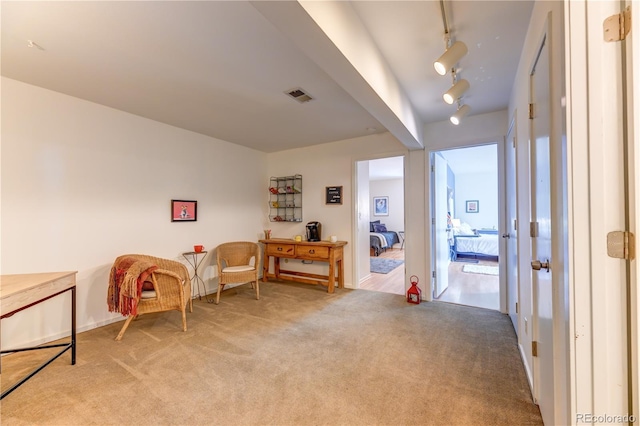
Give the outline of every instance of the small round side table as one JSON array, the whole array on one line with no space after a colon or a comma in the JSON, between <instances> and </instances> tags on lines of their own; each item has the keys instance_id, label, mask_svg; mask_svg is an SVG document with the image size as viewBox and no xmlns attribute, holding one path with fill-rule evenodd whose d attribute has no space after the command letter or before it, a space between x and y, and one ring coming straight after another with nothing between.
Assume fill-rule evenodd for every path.
<instances>
[{"instance_id":1,"label":"small round side table","mask_svg":"<svg viewBox=\"0 0 640 426\"><path fill-rule=\"evenodd\" d=\"M200 285L201 285L206 298L206 289L204 281L199 274L198 269L208 251L204 251L198 252L193 251L189 252L182 253L182 254L192 268L194 272L193 276L190 278L193 285L195 281L195 284L199 300L203 300L200 291ZM207 302L211 303L215 300L212 299L210 301L207 297ZM200 255L204 255L200 258L198 256Z\"/></svg>"}]
</instances>

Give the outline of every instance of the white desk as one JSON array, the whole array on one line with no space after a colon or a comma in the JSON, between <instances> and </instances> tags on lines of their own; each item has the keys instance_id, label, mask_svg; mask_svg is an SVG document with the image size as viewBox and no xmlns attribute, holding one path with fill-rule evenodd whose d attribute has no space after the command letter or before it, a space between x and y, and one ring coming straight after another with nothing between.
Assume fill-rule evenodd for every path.
<instances>
[{"instance_id":1,"label":"white desk","mask_svg":"<svg viewBox=\"0 0 640 426\"><path fill-rule=\"evenodd\" d=\"M5 275L0 276L0 319L8 318L16 313L61 294L70 291L72 296L71 313L71 331L70 342L66 343L47 345L0 351L1 354L59 347L63 349L9 388L0 395L1 400L68 350L71 349L71 364L75 366L76 360L76 277L77 271L68 271L66 272L58 272L27 274Z\"/></svg>"}]
</instances>

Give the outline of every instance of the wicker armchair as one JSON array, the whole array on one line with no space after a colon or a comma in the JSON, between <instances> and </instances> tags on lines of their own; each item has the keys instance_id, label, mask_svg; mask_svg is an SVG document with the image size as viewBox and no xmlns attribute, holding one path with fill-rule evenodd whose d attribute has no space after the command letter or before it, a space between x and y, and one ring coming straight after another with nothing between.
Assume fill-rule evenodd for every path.
<instances>
[{"instance_id":1,"label":"wicker armchair","mask_svg":"<svg viewBox=\"0 0 640 426\"><path fill-rule=\"evenodd\" d=\"M150 278L153 283L154 291L142 291L142 296L138 299L137 310L137 315L129 315L122 328L116 338L116 340L121 340L131 321L139 315L147 313L175 310L180 311L182 315L182 321L183 331L187 331L186 314L186 305L189 304L189 311L193 312L192 306L191 289L191 281L187 269L184 264L177 261L145 255L135 254L129 254L127 255L119 256L114 263L114 266L119 264L119 261L123 258L128 257L143 261L149 262L159 267L151 274Z\"/></svg>"},{"instance_id":2,"label":"wicker armchair","mask_svg":"<svg viewBox=\"0 0 640 426\"><path fill-rule=\"evenodd\" d=\"M259 281L258 277L261 257L261 251L260 247L257 243L240 241L242 242L235 242L223 243L217 247L217 262L219 277L219 283L215 303L218 304L220 299L220 294L226 284L251 282L256 291L256 299L259 299ZM251 263L252 258L255 260Z\"/></svg>"}]
</instances>

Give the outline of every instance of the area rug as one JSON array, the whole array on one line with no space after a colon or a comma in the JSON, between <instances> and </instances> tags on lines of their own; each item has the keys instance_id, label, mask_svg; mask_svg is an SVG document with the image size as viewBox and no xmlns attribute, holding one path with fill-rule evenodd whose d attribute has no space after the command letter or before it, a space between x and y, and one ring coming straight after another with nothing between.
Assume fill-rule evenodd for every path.
<instances>
[{"instance_id":1,"label":"area rug","mask_svg":"<svg viewBox=\"0 0 640 426\"><path fill-rule=\"evenodd\" d=\"M499 275L499 267L491 265L479 265L469 264L463 266L462 271L468 273L472 273L490 275Z\"/></svg>"},{"instance_id":2,"label":"area rug","mask_svg":"<svg viewBox=\"0 0 640 426\"><path fill-rule=\"evenodd\" d=\"M384 258L370 257L370 272L375 273L387 274L405 262L403 260L391 259Z\"/></svg>"}]
</instances>

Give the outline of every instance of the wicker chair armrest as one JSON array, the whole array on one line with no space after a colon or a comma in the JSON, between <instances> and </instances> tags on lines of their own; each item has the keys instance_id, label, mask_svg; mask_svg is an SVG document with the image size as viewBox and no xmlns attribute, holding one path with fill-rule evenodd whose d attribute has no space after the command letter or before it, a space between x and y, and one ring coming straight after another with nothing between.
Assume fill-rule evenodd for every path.
<instances>
[{"instance_id":1,"label":"wicker chair armrest","mask_svg":"<svg viewBox=\"0 0 640 426\"><path fill-rule=\"evenodd\" d=\"M157 269L153 272L156 274L166 275L171 277L175 279L177 283L179 283L180 286L184 286L185 280L176 273L175 272L164 269Z\"/></svg>"}]
</instances>

